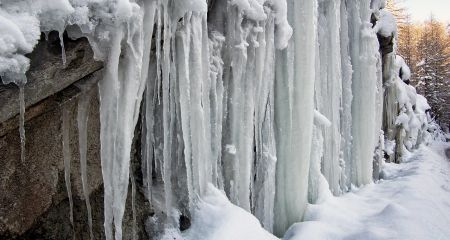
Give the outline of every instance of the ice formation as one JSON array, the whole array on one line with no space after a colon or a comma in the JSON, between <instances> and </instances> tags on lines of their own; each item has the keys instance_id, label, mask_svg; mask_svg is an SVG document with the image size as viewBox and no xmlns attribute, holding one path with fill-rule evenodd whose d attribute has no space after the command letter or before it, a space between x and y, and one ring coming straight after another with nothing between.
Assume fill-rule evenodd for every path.
<instances>
[{"instance_id":1,"label":"ice formation","mask_svg":"<svg viewBox=\"0 0 450 240\"><path fill-rule=\"evenodd\" d=\"M72 155L71 157L70 138L70 125L69 120L70 122L69 110L65 106L62 113L61 125L62 133L62 144L63 154L64 168L64 172L66 188L68 195L70 212L69 213L69 217L72 229L74 227L73 216L73 200L71 186L71 180L70 176L71 170L71 163Z\"/></svg>"},{"instance_id":2,"label":"ice formation","mask_svg":"<svg viewBox=\"0 0 450 240\"><path fill-rule=\"evenodd\" d=\"M85 200L86 208L87 210L90 239L93 239L92 224L92 212L89 198L89 194L87 174L87 131L88 117L89 105L92 94L93 93L86 89L78 103L77 116L78 135L79 141L80 166L83 193Z\"/></svg>"},{"instance_id":3,"label":"ice formation","mask_svg":"<svg viewBox=\"0 0 450 240\"><path fill-rule=\"evenodd\" d=\"M151 219L157 219L153 227L161 234L177 230L179 215L192 216L194 229L207 219L203 211L196 209L212 208L211 195L221 200L217 204L235 210L231 203L254 215L266 230L280 236L293 224L302 220L307 203L316 203L329 194L339 195L352 187L371 183L386 152L391 161L428 140L427 101L401 80L409 79L411 73L404 62L393 53L381 56L376 34L391 36L397 31L391 16L384 8L384 1L356 0L257 0L205 1L144 0L140 1L66 0L52 4L44 0L34 2L9 0L0 5L0 75L4 83L25 84L29 60L23 55L31 52L41 32L58 31L61 39L62 61L65 66L63 34L65 29L71 38L87 37L97 59L104 61L104 78L99 82L101 159L104 184L104 225L106 239L122 239L122 223L130 178L132 182L133 213L136 208L134 201L136 188L133 174L130 170L130 154L137 122L141 117L141 163L146 196L152 205L161 210ZM92 221L86 172L86 134L89 93L86 89L79 102L77 115L82 181L90 225ZM68 147L67 119L63 117L63 145L67 187L70 196L70 157ZM23 90L21 86L21 134L23 141ZM372 26L372 13L378 21Z\"/></svg>"}]
</instances>

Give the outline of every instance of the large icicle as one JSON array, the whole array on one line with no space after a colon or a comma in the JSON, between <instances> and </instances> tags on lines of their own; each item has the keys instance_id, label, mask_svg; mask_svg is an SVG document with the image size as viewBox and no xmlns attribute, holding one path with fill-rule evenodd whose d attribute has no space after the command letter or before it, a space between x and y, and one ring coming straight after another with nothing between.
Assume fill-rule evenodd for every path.
<instances>
[{"instance_id":1,"label":"large icicle","mask_svg":"<svg viewBox=\"0 0 450 240\"><path fill-rule=\"evenodd\" d=\"M154 124L154 108L155 94L154 83L156 74L155 72L154 63L150 64L150 57L152 38L155 23L156 3L155 1L151 1L147 4L145 4L144 27L146 30L144 33L144 42L147 43L144 47L143 62L143 66L141 78L146 81L146 87L144 99L145 99L145 108L143 112L142 135L142 165L144 180L147 192L147 197L151 203L152 172L152 165L154 158Z\"/></svg>"},{"instance_id":2,"label":"large icicle","mask_svg":"<svg viewBox=\"0 0 450 240\"><path fill-rule=\"evenodd\" d=\"M343 158L340 153L341 136L340 132L341 118L340 113L342 93L341 63L340 42L340 2L333 0L321 0L319 6L319 22L318 26L319 48L318 50L319 54L318 59L319 65L317 66L319 74L316 77L316 95L318 110L327 118L332 122L331 127L322 127L323 137L323 153L322 172L328 181L331 192L338 196L341 192L341 188L340 184Z\"/></svg>"},{"instance_id":3,"label":"large icicle","mask_svg":"<svg viewBox=\"0 0 450 240\"><path fill-rule=\"evenodd\" d=\"M20 154L22 163L25 163L26 146L25 127L25 98L24 87L23 85L19 85L19 128L21 152Z\"/></svg>"},{"instance_id":4,"label":"large icicle","mask_svg":"<svg viewBox=\"0 0 450 240\"><path fill-rule=\"evenodd\" d=\"M254 104L254 46L252 41L247 42L256 36L252 24L243 24L244 14L237 6L230 5L227 21L226 50L224 73L224 83L227 90L227 111L226 121L223 128L227 129L223 136L222 158L224 169L225 189L232 203L233 203L250 212L250 199L251 175L253 160L253 138L254 128L253 124Z\"/></svg>"},{"instance_id":5,"label":"large icicle","mask_svg":"<svg viewBox=\"0 0 450 240\"><path fill-rule=\"evenodd\" d=\"M211 157L213 162L211 167L213 184L215 184L218 188L223 189L222 163L222 132L224 109L224 104L223 104L225 93L222 79L223 75L223 62L221 53L225 39L219 32L212 32L209 44L209 48L210 54L209 58L210 64L209 77L211 84L210 96L211 100L210 106L211 110Z\"/></svg>"},{"instance_id":6,"label":"large icicle","mask_svg":"<svg viewBox=\"0 0 450 240\"><path fill-rule=\"evenodd\" d=\"M353 73L352 90L353 94L352 115L352 134L353 138L352 145L351 168L351 182L357 186L370 183L372 180L372 165L375 147L378 140L379 129L376 129L377 109L377 103L376 96L378 81L377 74L378 44L375 33L370 22L370 0L351 0L346 4L349 8L349 25L350 47L351 59L353 67Z\"/></svg>"},{"instance_id":7,"label":"large icicle","mask_svg":"<svg viewBox=\"0 0 450 240\"><path fill-rule=\"evenodd\" d=\"M71 168L71 161L72 155L71 157L70 140L70 113L68 108L64 105L62 112L62 116L61 120L62 124L61 126L62 134L62 145L63 151L64 169L65 181L69 202L69 210L70 208L69 217L71 225L74 232L73 211L73 202L71 186L71 180L70 176Z\"/></svg>"},{"instance_id":8,"label":"large icicle","mask_svg":"<svg viewBox=\"0 0 450 240\"><path fill-rule=\"evenodd\" d=\"M101 158L105 192L104 196L105 232L106 239L122 239L122 222L128 189L129 178L130 156L133 135L139 114L139 110L145 83L141 75L143 61L144 33L149 28L143 29L143 14L148 14L135 4L131 3L121 3L129 5L131 22L117 26L112 29L110 51L106 65L104 77L99 84L100 99L101 143ZM112 224L114 225L115 232L113 236ZM148 39L146 39L145 45L149 44Z\"/></svg>"},{"instance_id":9,"label":"large icicle","mask_svg":"<svg viewBox=\"0 0 450 240\"><path fill-rule=\"evenodd\" d=\"M352 90L352 71L353 71L350 59L350 53L349 46L350 42L349 38L348 17L346 0L342 0L340 6L341 15L340 38L340 42L342 77L342 100L340 113L341 145L341 149L344 168L343 174L341 177L341 187L345 192L351 185L351 160L352 134L351 130L352 126L352 118L351 109L353 97Z\"/></svg>"},{"instance_id":10,"label":"large icicle","mask_svg":"<svg viewBox=\"0 0 450 240\"><path fill-rule=\"evenodd\" d=\"M80 163L80 167L82 184L83 194L85 201L87 211L90 239L94 239L92 228L92 212L89 197L90 192L87 180L87 132L88 116L91 97L91 91L87 91L81 95L78 104L77 119L78 133L79 143Z\"/></svg>"},{"instance_id":11,"label":"large icicle","mask_svg":"<svg viewBox=\"0 0 450 240\"><path fill-rule=\"evenodd\" d=\"M255 103L254 130L255 147L254 178L252 193L253 202L252 211L256 217L260 220L264 228L269 231L273 231L273 224L274 218L273 213L275 193L276 150L274 127L274 85L275 75L274 71L275 65L275 22L272 10L266 8L266 12L268 17L260 26L263 31L258 33L256 38L257 46L255 56L255 86L256 90L254 94Z\"/></svg>"},{"instance_id":12,"label":"large icicle","mask_svg":"<svg viewBox=\"0 0 450 240\"><path fill-rule=\"evenodd\" d=\"M195 196L200 196L205 192L208 182L212 182L211 163L214 159L211 159L211 128L209 116L209 92L208 73L209 59L208 50L201 47L209 44L208 41L206 27L206 15L203 13L192 13L185 16L184 21L184 25L181 30L177 33L177 65L180 96L182 126L185 150L184 149L188 179L189 193L190 203L194 200Z\"/></svg>"},{"instance_id":13,"label":"large icicle","mask_svg":"<svg viewBox=\"0 0 450 240\"><path fill-rule=\"evenodd\" d=\"M295 222L301 221L307 201L309 162L311 149L314 109L314 92L316 40L317 6L317 0L289 0L288 5L288 17L294 29L294 34L287 49L277 53L277 62L275 91L275 112L277 148L277 189L276 196L274 230L275 234L282 236L288 227Z\"/></svg>"}]
</instances>

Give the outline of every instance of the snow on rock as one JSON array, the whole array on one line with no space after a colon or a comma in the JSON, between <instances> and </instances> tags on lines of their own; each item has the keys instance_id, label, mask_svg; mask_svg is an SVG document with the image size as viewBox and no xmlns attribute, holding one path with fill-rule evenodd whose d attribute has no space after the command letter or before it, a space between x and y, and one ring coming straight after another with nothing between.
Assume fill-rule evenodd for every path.
<instances>
[{"instance_id":1,"label":"snow on rock","mask_svg":"<svg viewBox=\"0 0 450 240\"><path fill-rule=\"evenodd\" d=\"M419 112L424 114L426 111L427 110L431 109L430 104L429 106L428 102L425 97L421 95L417 95L417 101L416 108Z\"/></svg>"},{"instance_id":2,"label":"snow on rock","mask_svg":"<svg viewBox=\"0 0 450 240\"><path fill-rule=\"evenodd\" d=\"M377 10L384 9L386 5L386 0L372 0L371 4L371 8L376 11Z\"/></svg>"},{"instance_id":3,"label":"snow on rock","mask_svg":"<svg viewBox=\"0 0 450 240\"><path fill-rule=\"evenodd\" d=\"M20 76L24 76L29 67L29 59L23 56L23 55L32 51L40 36L39 21L36 17L31 16L24 13L20 14L11 14L7 11L7 7L0 9L0 75L4 83L14 82L20 84L25 84L26 79Z\"/></svg>"},{"instance_id":4,"label":"snow on rock","mask_svg":"<svg viewBox=\"0 0 450 240\"><path fill-rule=\"evenodd\" d=\"M379 15L379 19L376 24L374 28L375 31L385 37L390 37L397 34L397 25L396 20L392 13L387 10L383 9L381 9Z\"/></svg>"},{"instance_id":5,"label":"snow on rock","mask_svg":"<svg viewBox=\"0 0 450 240\"><path fill-rule=\"evenodd\" d=\"M400 68L399 76L400 76L403 81L409 80L411 77L411 71L409 67L406 63L402 56L397 55L396 58L396 63Z\"/></svg>"}]
</instances>

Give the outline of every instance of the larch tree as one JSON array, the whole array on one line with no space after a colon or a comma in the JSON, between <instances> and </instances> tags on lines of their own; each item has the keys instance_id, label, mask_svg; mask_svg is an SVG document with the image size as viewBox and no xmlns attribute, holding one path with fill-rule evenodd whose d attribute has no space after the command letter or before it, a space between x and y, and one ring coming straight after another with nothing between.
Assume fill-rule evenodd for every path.
<instances>
[{"instance_id":1,"label":"larch tree","mask_svg":"<svg viewBox=\"0 0 450 240\"><path fill-rule=\"evenodd\" d=\"M450 120L450 107L448 101L447 101L450 95L450 91L448 83L449 79L449 73L448 69L450 65L449 38L444 24L435 20L432 16L431 19L424 23L417 46L418 56L418 62L416 72L418 81L417 90L427 98L432 108L432 110L437 120L443 126L448 127Z\"/></svg>"}]
</instances>

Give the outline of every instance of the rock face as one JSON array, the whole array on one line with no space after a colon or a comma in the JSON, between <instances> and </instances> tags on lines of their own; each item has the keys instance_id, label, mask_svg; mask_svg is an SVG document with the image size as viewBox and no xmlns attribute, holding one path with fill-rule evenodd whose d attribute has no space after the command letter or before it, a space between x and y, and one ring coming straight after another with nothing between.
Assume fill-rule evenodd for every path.
<instances>
[{"instance_id":1,"label":"rock face","mask_svg":"<svg viewBox=\"0 0 450 240\"><path fill-rule=\"evenodd\" d=\"M61 48L53 33L46 42L43 38L30 57L32 61L25 90L26 109L26 151L25 162L20 161L20 142L18 126L18 89L14 86L0 85L0 141L0 219L0 239L71 239L73 234L78 239L89 239L88 219L82 187L78 146L77 107L81 91L79 86L89 83L96 89L91 89L92 96L88 113L87 172L88 185L93 214L93 230L95 239L103 239L103 182L100 161L100 144L99 133L100 129L98 92L96 82L102 78L102 63L94 61L92 51L86 39L73 41L65 39L67 66L62 67ZM69 215L70 211L67 191L64 178L64 162L63 157L61 119L63 110L67 110L69 114L71 163L71 176L74 212L74 226L72 231ZM136 201L140 207L137 211L137 235L144 239L144 222L151 213L149 205L141 193L137 190ZM124 239L132 239L131 185L124 224ZM140 169L136 169L135 175L139 175ZM139 160L134 156L134 162Z\"/></svg>"}]
</instances>

